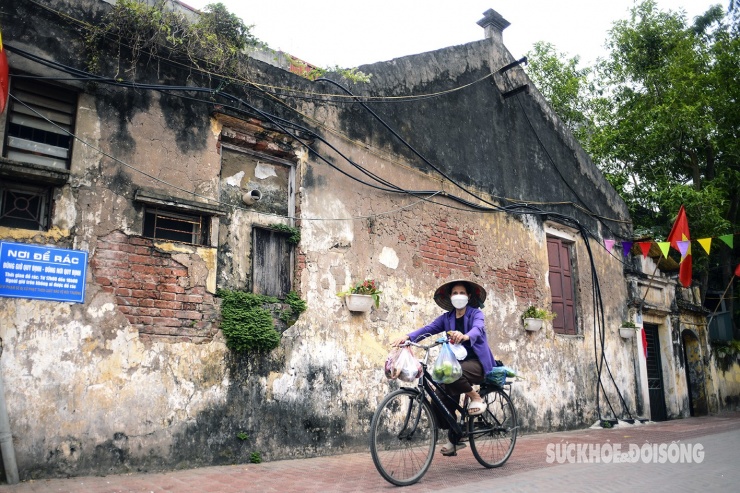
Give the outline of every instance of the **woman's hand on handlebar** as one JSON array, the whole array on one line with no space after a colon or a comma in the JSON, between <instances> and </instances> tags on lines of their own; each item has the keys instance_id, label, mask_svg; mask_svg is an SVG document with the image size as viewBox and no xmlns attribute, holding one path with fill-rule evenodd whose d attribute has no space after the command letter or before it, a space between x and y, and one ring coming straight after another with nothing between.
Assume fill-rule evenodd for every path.
<instances>
[{"instance_id":1,"label":"woman's hand on handlebar","mask_svg":"<svg viewBox=\"0 0 740 493\"><path fill-rule=\"evenodd\" d=\"M467 341L469 340L469 336L458 331L452 331L447 333L450 341L453 344L458 344L462 342Z\"/></svg>"},{"instance_id":2,"label":"woman's hand on handlebar","mask_svg":"<svg viewBox=\"0 0 740 493\"><path fill-rule=\"evenodd\" d=\"M396 347L400 346L410 339L408 335L404 335L392 341L392 347Z\"/></svg>"}]
</instances>

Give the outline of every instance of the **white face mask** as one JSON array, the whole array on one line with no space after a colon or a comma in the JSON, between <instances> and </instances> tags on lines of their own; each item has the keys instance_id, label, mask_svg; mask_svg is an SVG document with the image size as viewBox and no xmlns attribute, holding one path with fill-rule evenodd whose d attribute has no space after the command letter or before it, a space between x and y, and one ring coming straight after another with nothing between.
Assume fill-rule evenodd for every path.
<instances>
[{"instance_id":1,"label":"white face mask","mask_svg":"<svg viewBox=\"0 0 740 493\"><path fill-rule=\"evenodd\" d=\"M469 298L468 296L460 294L456 295L452 295L450 299L453 306L457 309L462 309L468 304Z\"/></svg>"}]
</instances>

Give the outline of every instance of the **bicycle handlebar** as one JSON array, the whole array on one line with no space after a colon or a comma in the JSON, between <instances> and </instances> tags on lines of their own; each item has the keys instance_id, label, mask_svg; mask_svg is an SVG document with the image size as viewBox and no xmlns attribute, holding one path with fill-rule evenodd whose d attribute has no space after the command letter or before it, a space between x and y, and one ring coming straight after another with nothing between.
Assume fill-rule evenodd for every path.
<instances>
[{"instance_id":1,"label":"bicycle handlebar","mask_svg":"<svg viewBox=\"0 0 740 493\"><path fill-rule=\"evenodd\" d=\"M411 346L423 349L423 350L428 351L432 348L445 343L450 340L446 338L444 339L440 339L429 345L425 345L414 342L409 340L400 345L400 347L404 347Z\"/></svg>"}]
</instances>

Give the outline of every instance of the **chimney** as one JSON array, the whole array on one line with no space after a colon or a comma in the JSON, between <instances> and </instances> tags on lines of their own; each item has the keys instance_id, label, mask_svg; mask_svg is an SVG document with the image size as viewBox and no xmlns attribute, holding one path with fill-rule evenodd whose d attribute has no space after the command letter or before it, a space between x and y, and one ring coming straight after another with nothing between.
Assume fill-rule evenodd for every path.
<instances>
[{"instance_id":1,"label":"chimney","mask_svg":"<svg viewBox=\"0 0 740 493\"><path fill-rule=\"evenodd\" d=\"M489 9L483 13L484 17L476 23L484 28L486 38L491 38L495 44L503 45L502 31L511 24L506 20L500 14L492 9Z\"/></svg>"}]
</instances>

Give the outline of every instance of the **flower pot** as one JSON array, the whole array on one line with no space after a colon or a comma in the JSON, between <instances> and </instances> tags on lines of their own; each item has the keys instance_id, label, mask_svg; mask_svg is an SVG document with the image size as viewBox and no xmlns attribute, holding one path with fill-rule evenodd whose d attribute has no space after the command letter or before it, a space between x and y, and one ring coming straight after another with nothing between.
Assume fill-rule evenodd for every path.
<instances>
[{"instance_id":1,"label":"flower pot","mask_svg":"<svg viewBox=\"0 0 740 493\"><path fill-rule=\"evenodd\" d=\"M626 339L634 337L636 330L635 328L627 327L621 327L620 326L619 331L621 337Z\"/></svg>"},{"instance_id":2,"label":"flower pot","mask_svg":"<svg viewBox=\"0 0 740 493\"><path fill-rule=\"evenodd\" d=\"M373 297L370 295L350 294L345 297L345 302L347 307L350 311L359 312L369 312L374 303Z\"/></svg>"},{"instance_id":3,"label":"flower pot","mask_svg":"<svg viewBox=\"0 0 740 493\"><path fill-rule=\"evenodd\" d=\"M543 324L544 320L537 318L526 318L522 320L524 321L524 326L525 330L533 332L540 330Z\"/></svg>"}]
</instances>

